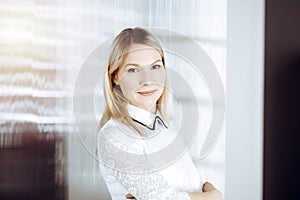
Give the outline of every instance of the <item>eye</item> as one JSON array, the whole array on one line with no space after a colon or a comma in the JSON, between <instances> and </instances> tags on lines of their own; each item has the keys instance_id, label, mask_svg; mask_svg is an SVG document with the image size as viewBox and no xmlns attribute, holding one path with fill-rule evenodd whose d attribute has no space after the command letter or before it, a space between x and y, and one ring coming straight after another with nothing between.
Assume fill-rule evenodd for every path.
<instances>
[{"instance_id":1,"label":"eye","mask_svg":"<svg viewBox=\"0 0 300 200\"><path fill-rule=\"evenodd\" d=\"M154 65L150 68L153 69L158 69L162 67L162 65L157 64L155 65Z\"/></svg>"},{"instance_id":2,"label":"eye","mask_svg":"<svg viewBox=\"0 0 300 200\"><path fill-rule=\"evenodd\" d=\"M134 73L139 72L139 69L137 68L129 68L127 71L130 73Z\"/></svg>"}]
</instances>

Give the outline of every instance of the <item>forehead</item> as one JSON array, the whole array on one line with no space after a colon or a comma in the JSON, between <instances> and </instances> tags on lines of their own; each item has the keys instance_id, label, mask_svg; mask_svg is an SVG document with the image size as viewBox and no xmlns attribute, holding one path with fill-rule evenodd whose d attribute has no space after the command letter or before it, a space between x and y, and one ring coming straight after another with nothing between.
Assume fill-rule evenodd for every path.
<instances>
[{"instance_id":1,"label":"forehead","mask_svg":"<svg viewBox=\"0 0 300 200\"><path fill-rule=\"evenodd\" d=\"M158 60L159 58L160 60L162 59L160 54L158 50L150 46L141 44L132 44L129 49L124 64L125 65L129 63L131 63L141 65L147 65L152 63Z\"/></svg>"}]
</instances>

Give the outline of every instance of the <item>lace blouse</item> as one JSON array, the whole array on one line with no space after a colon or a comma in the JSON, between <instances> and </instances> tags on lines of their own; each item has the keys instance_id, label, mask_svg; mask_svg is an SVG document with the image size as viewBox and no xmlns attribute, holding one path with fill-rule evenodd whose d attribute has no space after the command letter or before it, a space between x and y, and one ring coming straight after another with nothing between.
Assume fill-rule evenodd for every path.
<instances>
[{"instance_id":1,"label":"lace blouse","mask_svg":"<svg viewBox=\"0 0 300 200\"><path fill-rule=\"evenodd\" d=\"M139 124L146 134L141 135L126 125L114 119L109 120L101 130L98 135L98 157L100 170L111 196L113 200L126 199L125 195L131 193L136 199L147 200L163 200L167 199L174 200L190 200L188 192L200 192L202 187L198 172L192 161L191 157L188 151L175 155L170 151L164 154L164 150L175 140L177 133L170 130L159 115L155 115L147 111L129 104L127 108L129 114L135 122Z\"/></svg>"}]
</instances>

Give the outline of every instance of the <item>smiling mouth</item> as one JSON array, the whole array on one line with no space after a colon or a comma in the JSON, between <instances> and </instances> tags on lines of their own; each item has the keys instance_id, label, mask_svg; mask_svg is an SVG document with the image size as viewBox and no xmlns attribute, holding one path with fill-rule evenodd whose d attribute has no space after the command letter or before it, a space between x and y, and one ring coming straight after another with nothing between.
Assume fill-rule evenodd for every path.
<instances>
[{"instance_id":1,"label":"smiling mouth","mask_svg":"<svg viewBox=\"0 0 300 200\"><path fill-rule=\"evenodd\" d=\"M155 93L157 90L148 90L150 91L137 92L140 94L144 96L149 96Z\"/></svg>"}]
</instances>

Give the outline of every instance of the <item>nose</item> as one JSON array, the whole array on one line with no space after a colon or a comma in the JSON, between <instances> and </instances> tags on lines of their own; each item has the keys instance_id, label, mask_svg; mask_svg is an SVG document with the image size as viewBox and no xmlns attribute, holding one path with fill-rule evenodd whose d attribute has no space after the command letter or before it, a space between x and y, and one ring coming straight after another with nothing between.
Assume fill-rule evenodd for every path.
<instances>
[{"instance_id":1,"label":"nose","mask_svg":"<svg viewBox=\"0 0 300 200\"><path fill-rule=\"evenodd\" d=\"M143 69L141 75L139 84L142 85L149 85L154 83L153 78L151 72L146 69Z\"/></svg>"}]
</instances>

